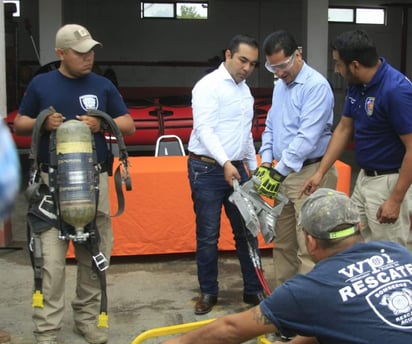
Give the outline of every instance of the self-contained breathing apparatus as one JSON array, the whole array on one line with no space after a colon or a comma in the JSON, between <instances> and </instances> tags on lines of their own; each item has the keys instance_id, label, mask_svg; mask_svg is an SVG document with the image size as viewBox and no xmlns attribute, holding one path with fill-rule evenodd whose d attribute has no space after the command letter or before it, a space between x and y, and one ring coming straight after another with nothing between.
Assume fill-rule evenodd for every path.
<instances>
[{"instance_id":1,"label":"self-contained breathing apparatus","mask_svg":"<svg viewBox=\"0 0 412 344\"><path fill-rule=\"evenodd\" d=\"M39 164L37 151L45 120L55 110L51 108L42 111L36 119L32 134L32 143L29 157L32 161L31 174L28 187L25 194L29 205L27 217L29 249L34 273L34 289L32 307L44 307L42 289L42 269L43 261L40 234L45 231L56 227L59 231L59 240L71 240L76 243L85 245L91 254L91 259L100 280L101 292L101 303L97 327L108 327L106 284L106 278L105 271L109 265L108 260L99 249L99 235L96 223L99 195L99 177L102 167L97 161L97 155L93 135L87 125L77 120L70 120L65 122L56 130L50 133L49 155L50 157L48 166ZM115 172L114 179L118 202L118 210L113 216L119 216L124 211L124 199L122 189L123 183L127 191L131 190L131 183L128 171L128 153L119 129L111 117L105 113L97 110L90 110L86 115L99 117L106 132L117 139L120 163ZM110 143L106 167L109 176L113 175L112 168L114 158ZM48 184L42 179L41 174L47 167Z\"/></svg>"}]
</instances>

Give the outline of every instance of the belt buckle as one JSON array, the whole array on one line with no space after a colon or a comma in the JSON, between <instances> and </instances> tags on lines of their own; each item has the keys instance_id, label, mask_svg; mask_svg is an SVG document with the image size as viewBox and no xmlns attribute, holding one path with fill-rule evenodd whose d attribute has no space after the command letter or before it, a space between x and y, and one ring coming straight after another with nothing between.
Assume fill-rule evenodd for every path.
<instances>
[{"instance_id":1,"label":"belt buckle","mask_svg":"<svg viewBox=\"0 0 412 344\"><path fill-rule=\"evenodd\" d=\"M374 170L365 170L365 175L368 176L379 176L379 175L378 171Z\"/></svg>"},{"instance_id":2,"label":"belt buckle","mask_svg":"<svg viewBox=\"0 0 412 344\"><path fill-rule=\"evenodd\" d=\"M200 159L201 161L213 164L217 163L215 162L217 161L213 159L205 156L201 156Z\"/></svg>"}]
</instances>

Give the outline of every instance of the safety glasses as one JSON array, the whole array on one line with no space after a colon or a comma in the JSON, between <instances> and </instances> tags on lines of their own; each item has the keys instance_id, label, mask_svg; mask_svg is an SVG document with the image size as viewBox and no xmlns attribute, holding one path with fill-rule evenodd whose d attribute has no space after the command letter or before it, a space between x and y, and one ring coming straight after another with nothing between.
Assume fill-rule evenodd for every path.
<instances>
[{"instance_id":1,"label":"safety glasses","mask_svg":"<svg viewBox=\"0 0 412 344\"><path fill-rule=\"evenodd\" d=\"M266 61L265 64L265 66L268 71L272 73L277 73L275 72L283 71L288 69L292 67L296 54L296 50L287 60L281 63L273 65L268 62L270 61Z\"/></svg>"}]
</instances>

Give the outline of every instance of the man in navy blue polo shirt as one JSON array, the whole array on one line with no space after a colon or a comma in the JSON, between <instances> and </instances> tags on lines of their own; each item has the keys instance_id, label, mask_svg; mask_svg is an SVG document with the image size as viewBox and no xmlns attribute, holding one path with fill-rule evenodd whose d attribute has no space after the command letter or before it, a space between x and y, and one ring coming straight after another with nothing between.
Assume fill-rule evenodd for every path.
<instances>
[{"instance_id":1,"label":"man in navy blue polo shirt","mask_svg":"<svg viewBox=\"0 0 412 344\"><path fill-rule=\"evenodd\" d=\"M380 241L364 242L359 227L360 216L357 206L343 193L329 188L320 188L303 202L299 215L299 223L303 228L307 250L316 265L309 273L296 275L277 288L257 306L241 313L229 314L219 318L209 324L182 336L169 339L161 344L179 344L194 343L198 344L229 343L241 343L261 335L278 331L287 336L295 336L289 344L339 344L386 343L397 344L410 343L412 333L412 254L408 249L397 243ZM280 344L280 340L273 343Z\"/></svg>"},{"instance_id":2,"label":"man in navy blue polo shirt","mask_svg":"<svg viewBox=\"0 0 412 344\"><path fill-rule=\"evenodd\" d=\"M334 132L327 151L314 175L305 182L302 191L307 194L311 193L318 187L322 177L344 150L349 142L354 138L356 160L361 168L352 196L360 211L364 238L368 241L373 240L388 240L398 242L406 246L410 228L410 214L412 210L412 113L412 84L408 78L388 64L384 58L379 58L375 45L366 32L359 30L341 33L333 43L333 57L335 64L335 71L343 76L349 84L342 118Z\"/></svg>"}]
</instances>

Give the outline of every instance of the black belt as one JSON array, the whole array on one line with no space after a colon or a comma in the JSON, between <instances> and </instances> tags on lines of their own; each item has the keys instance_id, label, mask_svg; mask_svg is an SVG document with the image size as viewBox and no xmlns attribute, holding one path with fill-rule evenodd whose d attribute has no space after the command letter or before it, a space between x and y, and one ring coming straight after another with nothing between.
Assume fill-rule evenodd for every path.
<instances>
[{"instance_id":1,"label":"black belt","mask_svg":"<svg viewBox=\"0 0 412 344\"><path fill-rule=\"evenodd\" d=\"M385 175L390 174L395 174L399 173L399 169L381 170L370 170L364 169L364 173L365 175L370 177L373 176Z\"/></svg>"},{"instance_id":2,"label":"black belt","mask_svg":"<svg viewBox=\"0 0 412 344\"><path fill-rule=\"evenodd\" d=\"M200 155L194 154L196 153L189 152L189 158L212 164L218 164L218 162L214 159L207 156ZM235 160L230 162L234 165L240 165L244 163L240 160Z\"/></svg>"},{"instance_id":3,"label":"black belt","mask_svg":"<svg viewBox=\"0 0 412 344\"><path fill-rule=\"evenodd\" d=\"M313 164L321 161L323 157L319 157L315 158L311 158L304 161L302 166L305 166Z\"/></svg>"},{"instance_id":4,"label":"black belt","mask_svg":"<svg viewBox=\"0 0 412 344\"><path fill-rule=\"evenodd\" d=\"M40 170L45 173L49 173L49 165L47 164L41 163L40 166ZM108 168L107 163L103 162L105 163L100 163L100 167L101 167L100 173L103 173L108 171Z\"/></svg>"}]
</instances>

